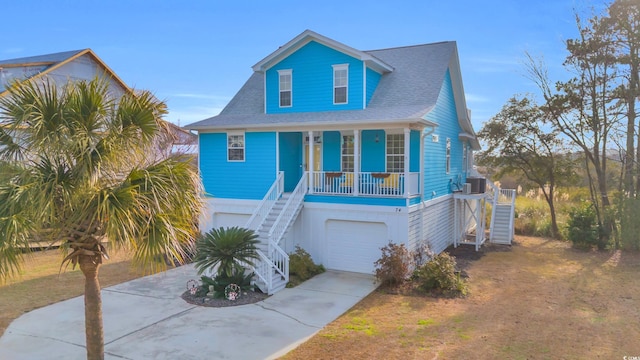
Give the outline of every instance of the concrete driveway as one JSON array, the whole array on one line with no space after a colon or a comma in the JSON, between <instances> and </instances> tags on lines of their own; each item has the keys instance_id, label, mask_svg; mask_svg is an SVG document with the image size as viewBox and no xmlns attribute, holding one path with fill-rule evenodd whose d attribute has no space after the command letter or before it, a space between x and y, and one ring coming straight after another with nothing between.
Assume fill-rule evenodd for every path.
<instances>
[{"instance_id":1,"label":"concrete driveway","mask_svg":"<svg viewBox=\"0 0 640 360\"><path fill-rule=\"evenodd\" d=\"M355 273L328 271L292 289L285 289L263 301L254 304L221 308L202 307L189 304L180 298L188 280L198 278L192 265L187 265L161 273L103 289L102 293L106 359L261 359L281 356L304 341L345 312L376 288L373 276ZM30 312L13 321L0 339L0 359L81 359L86 358L83 297L78 297Z\"/></svg>"}]
</instances>

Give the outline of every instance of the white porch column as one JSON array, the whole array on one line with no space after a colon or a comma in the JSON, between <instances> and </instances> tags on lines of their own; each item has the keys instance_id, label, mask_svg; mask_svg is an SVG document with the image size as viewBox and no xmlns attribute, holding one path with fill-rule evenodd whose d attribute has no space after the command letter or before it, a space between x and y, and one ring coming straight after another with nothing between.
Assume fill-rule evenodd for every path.
<instances>
[{"instance_id":1,"label":"white porch column","mask_svg":"<svg viewBox=\"0 0 640 360\"><path fill-rule=\"evenodd\" d=\"M352 193L355 197L359 195L359 183L360 177L359 179L360 167L360 130L354 129L354 163L353 186Z\"/></svg>"},{"instance_id":2,"label":"white porch column","mask_svg":"<svg viewBox=\"0 0 640 360\"><path fill-rule=\"evenodd\" d=\"M314 131L308 131L308 135L309 139L308 144L308 165L307 163L309 178L309 193L313 195L315 187L314 180L315 180L314 173Z\"/></svg>"},{"instance_id":3,"label":"white porch column","mask_svg":"<svg viewBox=\"0 0 640 360\"><path fill-rule=\"evenodd\" d=\"M409 182L408 180L410 176L410 128L404 128L404 173L405 173L403 181L404 183L404 194L403 194L405 198L409 196Z\"/></svg>"}]
</instances>

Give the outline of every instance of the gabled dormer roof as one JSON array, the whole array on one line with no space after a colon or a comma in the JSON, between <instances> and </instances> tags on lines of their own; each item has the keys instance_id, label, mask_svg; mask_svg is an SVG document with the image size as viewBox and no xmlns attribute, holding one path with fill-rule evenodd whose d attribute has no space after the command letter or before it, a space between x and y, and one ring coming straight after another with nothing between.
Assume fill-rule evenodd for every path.
<instances>
[{"instance_id":1,"label":"gabled dormer roof","mask_svg":"<svg viewBox=\"0 0 640 360\"><path fill-rule=\"evenodd\" d=\"M104 69L105 75L117 83L126 91L132 91L117 75L114 71L107 66L90 48L78 50L55 53L35 56L10 59L4 60L0 60L0 71L4 68L9 68L35 66L40 66L44 68L37 73L18 80L34 80L43 77L57 69L67 64L84 55L87 55ZM0 86L0 96L3 96L8 92Z\"/></svg>"},{"instance_id":2,"label":"gabled dormer roof","mask_svg":"<svg viewBox=\"0 0 640 360\"><path fill-rule=\"evenodd\" d=\"M308 43L314 41L360 60L366 63L368 67L381 73L392 72L394 68L390 65L370 54L353 48L310 30L306 30L257 63L252 67L254 71L262 73Z\"/></svg>"},{"instance_id":3,"label":"gabled dormer roof","mask_svg":"<svg viewBox=\"0 0 640 360\"><path fill-rule=\"evenodd\" d=\"M186 126L184 128L201 131L227 129L250 129L271 128L290 129L320 129L330 127L358 126L362 127L374 124L388 125L398 123L413 123L425 126L435 126L439 125L429 120L429 115L436 106L447 72L450 74L458 120L461 130L461 137L469 140L474 149L479 149L480 145L475 135L466 105L456 43L451 41L367 51L360 51L341 45L355 52L361 53L393 70L383 73L372 97L365 109L352 110L266 114L264 107L264 92L265 70L300 47L304 39L324 39L335 44L340 44L308 30L297 37L252 67L255 71L252 75L219 115Z\"/></svg>"}]
</instances>

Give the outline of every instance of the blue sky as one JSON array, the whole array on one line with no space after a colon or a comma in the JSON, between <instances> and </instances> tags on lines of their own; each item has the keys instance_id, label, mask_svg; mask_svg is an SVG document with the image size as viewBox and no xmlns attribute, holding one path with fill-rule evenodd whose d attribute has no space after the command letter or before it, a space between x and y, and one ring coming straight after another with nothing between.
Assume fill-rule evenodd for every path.
<instances>
[{"instance_id":1,"label":"blue sky","mask_svg":"<svg viewBox=\"0 0 640 360\"><path fill-rule=\"evenodd\" d=\"M309 29L360 50L368 50L453 40L457 41L466 96L476 131L513 95L536 91L524 74L524 51L544 58L553 79L560 76L560 66L566 54L563 41L577 36L573 8L584 9L591 5L602 6L602 2L587 0L531 0L391 1L351 1L347 0L297 1L171 1L128 0L114 1L46 1L22 0L5 2L2 6L3 39L0 43L0 59L6 59L79 49L90 48L130 86L150 90L167 102L170 112L167 119L182 126L217 114L251 75L251 66L303 31Z\"/></svg>"}]
</instances>

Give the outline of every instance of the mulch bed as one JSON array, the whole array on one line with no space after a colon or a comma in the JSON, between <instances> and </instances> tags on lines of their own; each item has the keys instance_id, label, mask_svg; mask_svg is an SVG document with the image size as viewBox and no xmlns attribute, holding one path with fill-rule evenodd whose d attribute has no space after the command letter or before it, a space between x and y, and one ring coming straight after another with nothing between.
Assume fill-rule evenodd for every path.
<instances>
[{"instance_id":1,"label":"mulch bed","mask_svg":"<svg viewBox=\"0 0 640 360\"><path fill-rule=\"evenodd\" d=\"M207 307L224 307L244 305L256 303L269 297L269 295L256 291L251 291L243 292L241 296L235 300L209 298L210 297L192 295L189 291L185 291L181 296L186 302L195 305Z\"/></svg>"}]
</instances>

